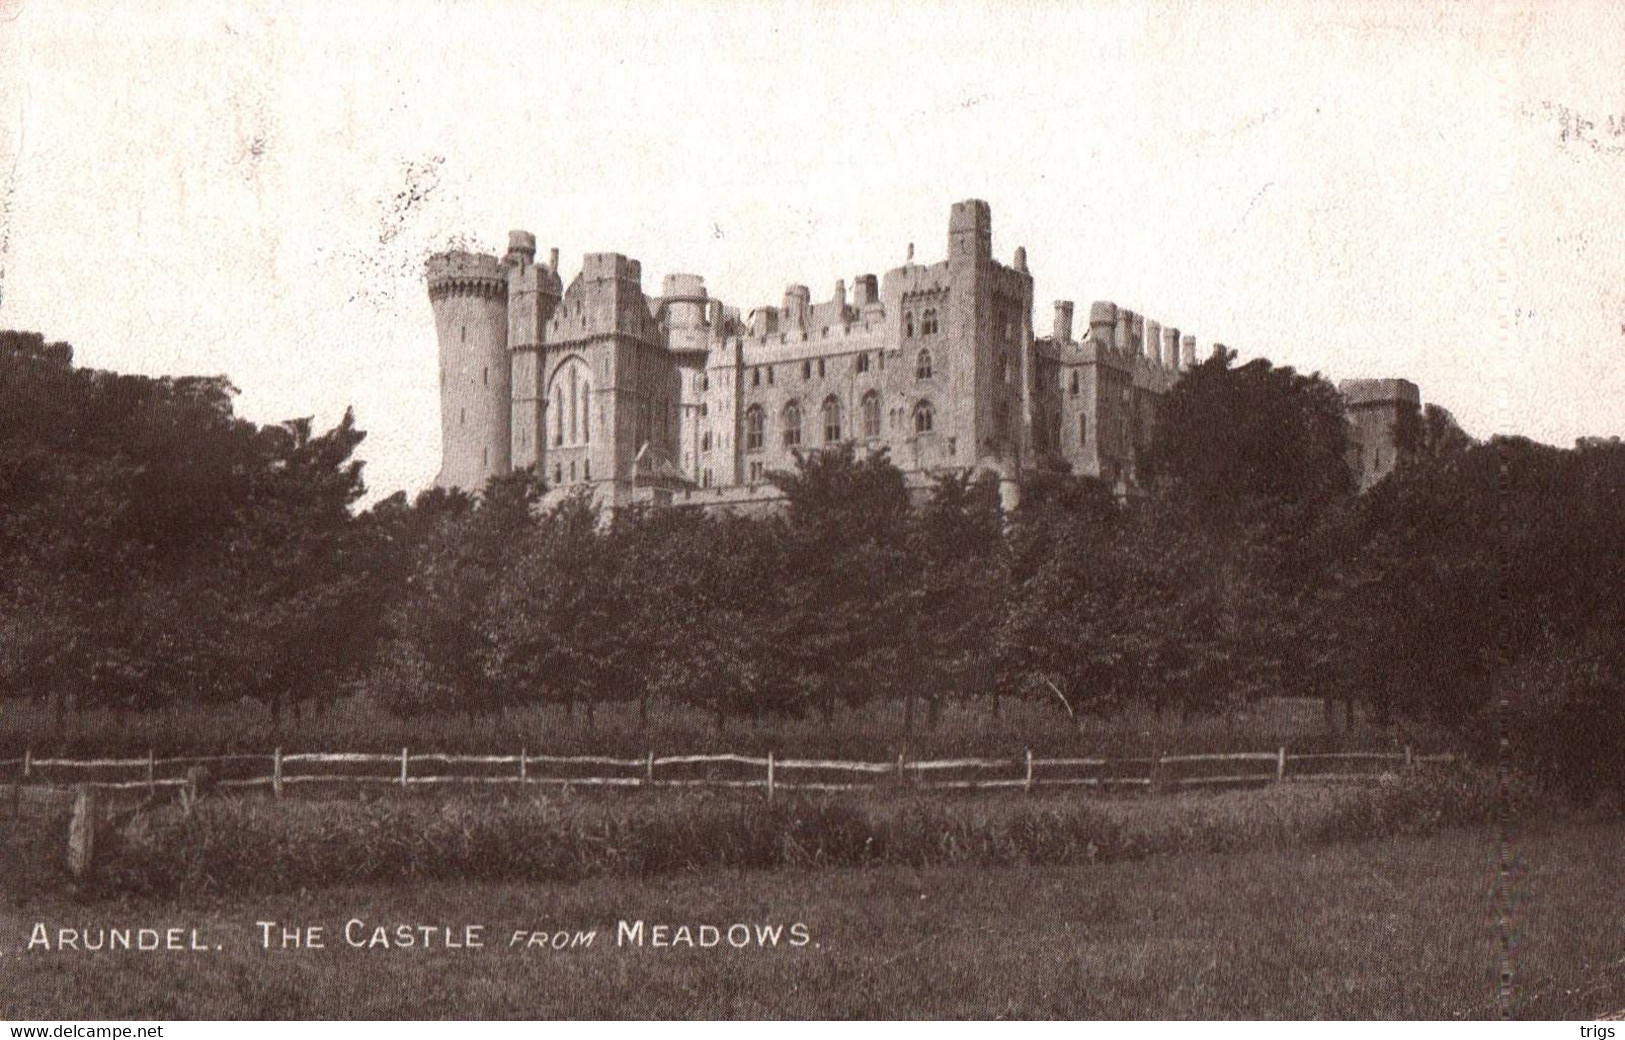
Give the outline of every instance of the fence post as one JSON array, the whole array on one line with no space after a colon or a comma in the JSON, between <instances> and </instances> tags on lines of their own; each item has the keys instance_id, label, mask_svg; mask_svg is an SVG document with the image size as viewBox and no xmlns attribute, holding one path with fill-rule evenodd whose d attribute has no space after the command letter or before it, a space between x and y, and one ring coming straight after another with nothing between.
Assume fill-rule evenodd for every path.
<instances>
[{"instance_id":1,"label":"fence post","mask_svg":"<svg viewBox=\"0 0 1625 1040\"><path fill-rule=\"evenodd\" d=\"M25 781L31 778L32 766L31 747L25 750L22 776Z\"/></svg>"},{"instance_id":2,"label":"fence post","mask_svg":"<svg viewBox=\"0 0 1625 1040\"><path fill-rule=\"evenodd\" d=\"M645 778L645 786L652 786L654 782L654 754L652 749L647 752Z\"/></svg>"},{"instance_id":3,"label":"fence post","mask_svg":"<svg viewBox=\"0 0 1625 1040\"><path fill-rule=\"evenodd\" d=\"M1025 750L1025 767L1024 790L1030 792L1033 786L1033 756L1030 747Z\"/></svg>"},{"instance_id":4,"label":"fence post","mask_svg":"<svg viewBox=\"0 0 1625 1040\"><path fill-rule=\"evenodd\" d=\"M1284 781L1286 773L1287 761L1287 750L1285 746L1278 748L1276 776L1277 781Z\"/></svg>"},{"instance_id":5,"label":"fence post","mask_svg":"<svg viewBox=\"0 0 1625 1040\"><path fill-rule=\"evenodd\" d=\"M767 757L767 800L772 803L775 793L775 761L774 752L770 750Z\"/></svg>"},{"instance_id":6,"label":"fence post","mask_svg":"<svg viewBox=\"0 0 1625 1040\"><path fill-rule=\"evenodd\" d=\"M68 862L71 873L76 877L83 877L90 872L93 859L96 823L98 812L97 796L94 789L89 783L79 783L76 789L76 795L69 825L68 842Z\"/></svg>"},{"instance_id":7,"label":"fence post","mask_svg":"<svg viewBox=\"0 0 1625 1040\"><path fill-rule=\"evenodd\" d=\"M905 775L905 759L904 752L900 751L898 757L896 770L899 783L902 784L906 782Z\"/></svg>"},{"instance_id":8,"label":"fence post","mask_svg":"<svg viewBox=\"0 0 1625 1040\"><path fill-rule=\"evenodd\" d=\"M519 758L519 779L522 786L528 783L527 754L527 749L522 748Z\"/></svg>"},{"instance_id":9,"label":"fence post","mask_svg":"<svg viewBox=\"0 0 1625 1040\"><path fill-rule=\"evenodd\" d=\"M408 767L408 761L409 755L407 747L403 747L401 752L400 783L403 790L407 789Z\"/></svg>"},{"instance_id":10,"label":"fence post","mask_svg":"<svg viewBox=\"0 0 1625 1040\"><path fill-rule=\"evenodd\" d=\"M272 783L274 796L280 798L283 794L283 776L282 747L274 748Z\"/></svg>"},{"instance_id":11,"label":"fence post","mask_svg":"<svg viewBox=\"0 0 1625 1040\"><path fill-rule=\"evenodd\" d=\"M155 757L153 749L149 748L146 766L146 779L148 790L148 798L155 796Z\"/></svg>"},{"instance_id":12,"label":"fence post","mask_svg":"<svg viewBox=\"0 0 1625 1040\"><path fill-rule=\"evenodd\" d=\"M1413 760L1412 747L1407 744L1404 748L1404 765L1407 770L1413 767L1414 762Z\"/></svg>"}]
</instances>

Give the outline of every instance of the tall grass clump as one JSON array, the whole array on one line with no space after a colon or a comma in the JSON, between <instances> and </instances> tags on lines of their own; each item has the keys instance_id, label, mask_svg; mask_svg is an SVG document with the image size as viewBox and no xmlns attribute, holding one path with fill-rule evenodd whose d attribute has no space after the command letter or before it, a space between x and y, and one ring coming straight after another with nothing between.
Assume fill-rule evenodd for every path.
<instances>
[{"instance_id":1,"label":"tall grass clump","mask_svg":"<svg viewBox=\"0 0 1625 1040\"><path fill-rule=\"evenodd\" d=\"M650 877L694 870L859 867L874 865L1072 865L1171 854L1298 846L1410 833L1489 820L1505 808L1492 778L1463 772L1429 772L1367 786L1279 785L1259 790L1096 799L1072 793L964 795L892 792L794 796L771 803L737 792L665 791L595 796L549 794L315 799L215 798L184 812L172 805L136 813L105 838L93 893L152 894L285 891L348 884L439 879L566 882L599 876Z\"/></svg>"}]
</instances>

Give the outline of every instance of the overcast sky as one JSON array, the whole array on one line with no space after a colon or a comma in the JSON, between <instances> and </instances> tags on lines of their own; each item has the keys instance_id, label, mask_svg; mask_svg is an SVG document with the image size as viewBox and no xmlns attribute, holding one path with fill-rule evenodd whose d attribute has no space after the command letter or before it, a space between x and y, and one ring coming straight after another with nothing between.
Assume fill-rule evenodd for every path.
<instances>
[{"instance_id":1,"label":"overcast sky","mask_svg":"<svg viewBox=\"0 0 1625 1040\"><path fill-rule=\"evenodd\" d=\"M990 201L997 257L1025 245L1036 281L1035 328L1048 332L1052 299L1112 299L1198 337L1336 378L1406 375L1477 435L1514 431L1554 443L1625 432L1625 11L1617 2L1476 3L867 4L181 4L0 2L0 325L71 341L81 364L149 374L227 374L240 389L239 412L263 423L312 413L325 426L355 406L373 495L425 486L439 465L435 338L420 268L425 255L455 240L499 252L511 227L561 249L567 282L585 252L618 251L642 259L647 292L669 271L702 273L713 294L742 307L777 300L788 282L827 298L836 280L900 265L911 241L924 263L943 256L949 204L973 196Z\"/></svg>"}]
</instances>

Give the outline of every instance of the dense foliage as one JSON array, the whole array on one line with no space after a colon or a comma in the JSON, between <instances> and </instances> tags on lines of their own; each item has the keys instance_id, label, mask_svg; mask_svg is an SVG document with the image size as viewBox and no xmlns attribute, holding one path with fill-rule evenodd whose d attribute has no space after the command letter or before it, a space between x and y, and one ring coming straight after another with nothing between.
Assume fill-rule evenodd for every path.
<instances>
[{"instance_id":1,"label":"dense foliage","mask_svg":"<svg viewBox=\"0 0 1625 1040\"><path fill-rule=\"evenodd\" d=\"M235 416L225 379L151 379L74 368L69 349L31 334L0 333L0 698L47 698L65 714L80 706L199 707L251 699L280 714L359 695L401 716L452 711L480 717L550 703L590 721L599 705L660 699L727 718L830 717L849 707L898 698L929 727L946 701L982 702L991 713L1012 697L1052 706L1057 728L1133 706L1211 716L1277 693L1361 704L1378 720L1423 719L1456 727L1464 743L1491 751L1501 745L1583 796L1625 789L1625 600L1625 445L1591 440L1566 451L1510 437L1477 444L1436 408L1400 419L1401 464L1368 493L1354 494L1340 397L1324 379L1217 352L1170 392L1146 459L1144 493L1123 499L1092 479L1053 475L1030 483L1018 509L1002 512L995 483L952 474L916 501L887 457L847 447L804 456L794 471L773 475L789 505L776 517L750 519L678 509L602 513L580 495L541 509L545 487L529 472L495 479L477 495L433 491L354 510L363 490L353 418L321 433L307 419L261 427Z\"/></svg>"}]
</instances>

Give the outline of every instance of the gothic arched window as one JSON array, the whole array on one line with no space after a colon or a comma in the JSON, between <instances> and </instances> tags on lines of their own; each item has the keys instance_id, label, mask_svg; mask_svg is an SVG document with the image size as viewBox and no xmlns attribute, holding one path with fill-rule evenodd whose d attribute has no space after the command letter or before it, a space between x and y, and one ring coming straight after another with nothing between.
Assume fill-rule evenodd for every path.
<instances>
[{"instance_id":1,"label":"gothic arched window","mask_svg":"<svg viewBox=\"0 0 1625 1040\"><path fill-rule=\"evenodd\" d=\"M914 317L912 312L906 311L904 314L904 332L905 338L912 338L915 333Z\"/></svg>"},{"instance_id":2,"label":"gothic arched window","mask_svg":"<svg viewBox=\"0 0 1625 1040\"><path fill-rule=\"evenodd\" d=\"M746 440L745 447L747 451L758 451L763 448L765 436L765 414L760 405L753 405L748 409L746 417Z\"/></svg>"},{"instance_id":3,"label":"gothic arched window","mask_svg":"<svg viewBox=\"0 0 1625 1040\"><path fill-rule=\"evenodd\" d=\"M933 377L933 360L929 350L921 350L917 356L916 379L928 379Z\"/></svg>"},{"instance_id":4,"label":"gothic arched window","mask_svg":"<svg viewBox=\"0 0 1625 1040\"><path fill-rule=\"evenodd\" d=\"M933 308L927 308L922 314L920 331L922 335L935 335L938 331L938 320L937 311Z\"/></svg>"},{"instance_id":5,"label":"gothic arched window","mask_svg":"<svg viewBox=\"0 0 1625 1040\"><path fill-rule=\"evenodd\" d=\"M921 400L914 408L914 427L916 434L930 433L934 426L934 408L929 400Z\"/></svg>"},{"instance_id":6,"label":"gothic arched window","mask_svg":"<svg viewBox=\"0 0 1625 1040\"><path fill-rule=\"evenodd\" d=\"M799 445L801 441L801 416L799 405L794 401L787 403L782 414L782 423L783 443L787 448Z\"/></svg>"},{"instance_id":7,"label":"gothic arched window","mask_svg":"<svg viewBox=\"0 0 1625 1040\"><path fill-rule=\"evenodd\" d=\"M874 391L870 391L862 397L861 407L862 435L867 438L878 437L881 433L881 411L879 395Z\"/></svg>"},{"instance_id":8,"label":"gothic arched window","mask_svg":"<svg viewBox=\"0 0 1625 1040\"><path fill-rule=\"evenodd\" d=\"M554 412L554 446L570 446L589 443L590 439L589 426L591 413L590 402L590 369L581 357L572 357L564 362L555 370L552 380L552 405Z\"/></svg>"},{"instance_id":9,"label":"gothic arched window","mask_svg":"<svg viewBox=\"0 0 1625 1040\"><path fill-rule=\"evenodd\" d=\"M839 442L841 438L841 427L842 423L841 406L839 399L833 395L825 399L822 408L822 412L824 431L824 440L826 444Z\"/></svg>"}]
</instances>

